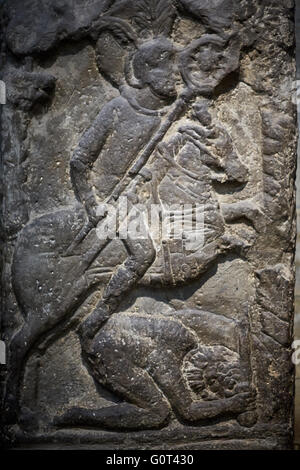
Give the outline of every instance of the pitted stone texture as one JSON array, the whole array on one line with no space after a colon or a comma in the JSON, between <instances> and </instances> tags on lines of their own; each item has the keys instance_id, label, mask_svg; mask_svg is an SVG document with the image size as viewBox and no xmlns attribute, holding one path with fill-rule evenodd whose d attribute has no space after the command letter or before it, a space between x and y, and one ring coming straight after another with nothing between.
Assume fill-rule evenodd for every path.
<instances>
[{"instance_id":1,"label":"pitted stone texture","mask_svg":"<svg viewBox=\"0 0 300 470\"><path fill-rule=\"evenodd\" d=\"M4 1L2 12L4 66L1 77L7 84L7 104L2 107L2 254L2 336L9 346L7 370L2 373L3 442L36 447L80 442L86 448L158 448L216 449L282 449L291 447L293 399L293 365L291 359L293 310L295 223L296 111L291 94L295 78L293 2L220 0L140 0ZM185 227L184 236L176 240L146 222L138 204L148 209L156 203L161 217L173 203L178 205L170 219L172 229L183 205L201 209L204 219L200 241L194 243L192 226ZM111 214L97 212L99 204L108 203L115 209L126 196L129 210L138 209L136 214L120 215L119 235L127 223L139 218L140 237L98 238Z\"/></svg>"}]
</instances>

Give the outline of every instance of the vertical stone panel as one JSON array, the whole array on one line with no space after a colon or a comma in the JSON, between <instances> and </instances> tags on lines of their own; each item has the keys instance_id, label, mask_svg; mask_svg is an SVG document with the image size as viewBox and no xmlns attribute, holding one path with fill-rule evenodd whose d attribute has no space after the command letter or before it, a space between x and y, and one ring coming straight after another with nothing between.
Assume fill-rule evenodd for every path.
<instances>
[{"instance_id":1,"label":"vertical stone panel","mask_svg":"<svg viewBox=\"0 0 300 470\"><path fill-rule=\"evenodd\" d=\"M295 78L294 1L185 0L57 0L53 1L9 0L1 6L3 68L0 75L7 88L7 103L1 106L2 240L2 292L1 335L7 346L7 364L1 375L3 441L7 444L32 446L76 444L101 448L284 449L292 446L294 365L292 361L295 227L296 109L292 93Z\"/></svg>"}]
</instances>

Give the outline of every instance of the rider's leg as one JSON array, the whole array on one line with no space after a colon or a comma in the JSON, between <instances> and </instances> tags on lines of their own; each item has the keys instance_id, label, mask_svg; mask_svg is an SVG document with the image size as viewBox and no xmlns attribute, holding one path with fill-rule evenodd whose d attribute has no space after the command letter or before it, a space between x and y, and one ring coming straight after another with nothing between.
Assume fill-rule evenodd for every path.
<instances>
[{"instance_id":1,"label":"rider's leg","mask_svg":"<svg viewBox=\"0 0 300 470\"><path fill-rule=\"evenodd\" d=\"M126 247L129 255L125 262L117 268L116 272L112 276L105 291L101 300L93 312L82 324L79 331L81 337L83 341L92 339L97 332L108 318L115 312L123 298L145 273L154 261L156 252L151 237L147 234L145 239L132 240L129 238L123 241Z\"/></svg>"}]
</instances>

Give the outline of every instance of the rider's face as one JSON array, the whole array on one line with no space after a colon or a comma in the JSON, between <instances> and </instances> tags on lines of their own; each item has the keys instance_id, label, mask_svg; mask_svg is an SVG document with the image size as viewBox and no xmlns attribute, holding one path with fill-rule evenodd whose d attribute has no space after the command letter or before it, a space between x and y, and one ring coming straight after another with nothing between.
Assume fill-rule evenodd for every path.
<instances>
[{"instance_id":1,"label":"rider's face","mask_svg":"<svg viewBox=\"0 0 300 470\"><path fill-rule=\"evenodd\" d=\"M171 98L177 96L177 86L181 83L177 62L177 54L172 44L165 40L155 40L145 46L140 53L140 57L139 64L142 69L141 76L143 84L149 87L153 93L164 98Z\"/></svg>"},{"instance_id":2,"label":"rider's face","mask_svg":"<svg viewBox=\"0 0 300 470\"><path fill-rule=\"evenodd\" d=\"M152 68L148 70L147 77L147 83L151 90L156 94L166 98L173 97L177 95L177 85L179 84L180 80L179 72L176 63L176 55L174 51L170 50L162 50L156 63Z\"/></svg>"}]
</instances>

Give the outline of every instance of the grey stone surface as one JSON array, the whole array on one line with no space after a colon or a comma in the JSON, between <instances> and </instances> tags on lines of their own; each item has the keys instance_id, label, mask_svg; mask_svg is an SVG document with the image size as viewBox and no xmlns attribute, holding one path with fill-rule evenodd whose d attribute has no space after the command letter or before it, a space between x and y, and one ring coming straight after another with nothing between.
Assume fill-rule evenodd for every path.
<instances>
[{"instance_id":1,"label":"grey stone surface","mask_svg":"<svg viewBox=\"0 0 300 470\"><path fill-rule=\"evenodd\" d=\"M297 195L296 199L297 211L297 234L296 257L296 274L295 297L295 316L294 337L296 341L300 339L300 250L300 237L299 233L300 211L300 177L299 162L300 154L299 139L298 142L298 153L297 174L296 183ZM295 398L295 444L299 449L300 443L300 405L299 407L300 399L300 364L297 364L296 369ZM300 97L300 80L299 82L300 74L300 1L296 0L296 7L295 21L296 29L296 44L297 80L297 96ZM299 117L300 107L299 98L297 99L298 113L298 133L299 131Z\"/></svg>"},{"instance_id":2,"label":"grey stone surface","mask_svg":"<svg viewBox=\"0 0 300 470\"><path fill-rule=\"evenodd\" d=\"M3 2L2 78L7 84L7 104L2 107L1 131L3 188L2 195L2 293L1 332L8 346L8 368L2 375L2 440L21 446L63 446L69 444L100 448L283 449L292 446L294 373L291 358L293 314L295 223L296 109L291 92L295 78L294 2L217 0L211 2L190 0L24 1ZM99 216L98 205L108 201L114 208L125 195L130 209L158 203L161 217L169 204L200 206L204 212L204 238L201 244L189 246L192 230L186 228L183 239L168 238L155 232L140 218L142 236L100 240L98 230L106 224L110 213ZM119 234L127 219L120 218Z\"/></svg>"}]
</instances>

